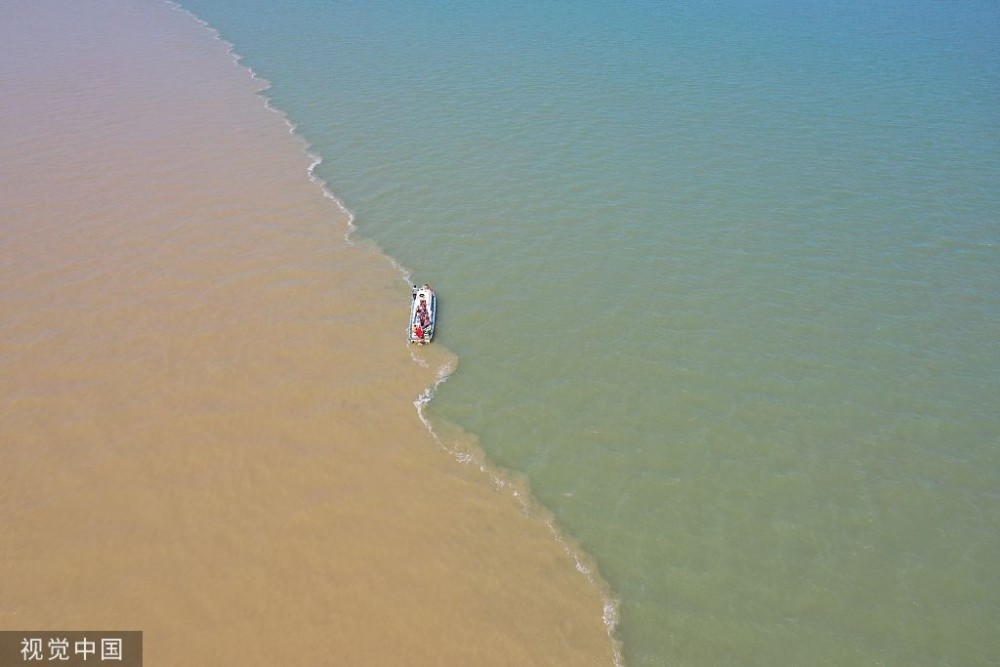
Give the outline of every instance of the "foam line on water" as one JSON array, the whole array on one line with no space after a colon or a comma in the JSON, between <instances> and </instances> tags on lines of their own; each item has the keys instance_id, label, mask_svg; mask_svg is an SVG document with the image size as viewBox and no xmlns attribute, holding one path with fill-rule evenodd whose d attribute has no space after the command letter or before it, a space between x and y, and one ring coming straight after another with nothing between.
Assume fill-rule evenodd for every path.
<instances>
[{"instance_id":1,"label":"foam line on water","mask_svg":"<svg viewBox=\"0 0 1000 667\"><path fill-rule=\"evenodd\" d=\"M588 564L582 555L566 538L557 525L553 516L531 497L530 489L526 485L507 478L503 473L489 465L482 453L447 444L436 431L426 411L438 388L448 380L457 368L457 362L438 367L434 383L423 391L413 402L419 418L438 444L460 464L477 464L480 472L488 476L497 491L507 493L516 500L523 512L543 521L553 537L573 561L577 572L586 578L591 585L601 591L603 599L602 620L609 638L613 644L614 663L616 667L623 667L624 663L620 643L616 635L620 616L620 601L604 592L593 566ZM429 362L419 357L411 348L411 356L420 366L429 367Z\"/></svg>"},{"instance_id":2,"label":"foam line on water","mask_svg":"<svg viewBox=\"0 0 1000 667\"><path fill-rule=\"evenodd\" d=\"M523 485L516 484L489 466L480 453L448 446L437 433L426 413L426 407L433 398L438 387L448 380L457 367L457 362L438 367L434 383L425 389L413 402L420 420L438 444L448 452L461 464L477 463L481 472L489 476L497 491L509 493L518 503L523 511L543 520L552 535L574 562L576 571L585 577L592 586L602 589L592 566L588 566L578 551L572 547L557 526L551 515L541 516L539 510L543 507L531 499L530 491ZM322 156L312 150L311 144L297 131L298 127L285 112L275 107L265 93L273 85L243 62L244 57L235 50L235 45L224 38L221 32L174 0L164 0L168 6L189 16L223 44L235 67L245 70L258 84L257 94L261 97L267 110L278 115L287 126L289 134L302 144L304 153L311 162L306 169L307 178L318 185L324 197L331 200L346 218L345 241L352 246L358 245L352 234L357 230L355 214L330 189L327 182L316 174L316 169L323 161ZM616 667L624 667L620 643L616 633L619 620L619 601L602 592L603 601L602 618L607 634L613 645L614 663ZM408 285L412 285L412 272L374 243L366 240L365 245L373 245L376 252L393 266ZM426 368L430 364L411 349L410 355L414 362Z\"/></svg>"},{"instance_id":3,"label":"foam line on water","mask_svg":"<svg viewBox=\"0 0 1000 667\"><path fill-rule=\"evenodd\" d=\"M164 0L168 6L189 16L213 35L213 37L223 44L235 67L246 71L259 85L257 92L263 101L266 109L280 117L287 126L289 134L302 144L304 153L311 162L306 169L307 177L318 185L324 197L331 200L345 217L347 228L343 238L351 245L355 245L352 236L357 228L355 222L356 216L329 188L327 182L316 174L316 169L323 161L322 157L312 150L312 146L297 130L298 126L288 117L287 113L273 106L271 99L265 94L272 84L243 62L244 58L235 49L235 45L224 38L220 31L214 28L205 21L173 0Z\"/></svg>"}]
</instances>

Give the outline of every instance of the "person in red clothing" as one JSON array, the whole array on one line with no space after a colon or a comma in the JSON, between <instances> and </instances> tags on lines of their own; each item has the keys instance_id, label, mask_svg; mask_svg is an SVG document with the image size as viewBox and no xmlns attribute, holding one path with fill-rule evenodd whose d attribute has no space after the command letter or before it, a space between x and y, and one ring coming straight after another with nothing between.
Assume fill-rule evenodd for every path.
<instances>
[{"instance_id":1,"label":"person in red clothing","mask_svg":"<svg viewBox=\"0 0 1000 667\"><path fill-rule=\"evenodd\" d=\"M418 324L419 325L415 325L413 330L415 335L417 338L422 340L424 337L424 332L421 326Z\"/></svg>"}]
</instances>

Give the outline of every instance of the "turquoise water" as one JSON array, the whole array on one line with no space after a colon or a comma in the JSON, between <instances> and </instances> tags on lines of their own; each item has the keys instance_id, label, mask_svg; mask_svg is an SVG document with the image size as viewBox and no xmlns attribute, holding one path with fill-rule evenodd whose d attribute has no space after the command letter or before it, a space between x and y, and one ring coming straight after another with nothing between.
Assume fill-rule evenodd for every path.
<instances>
[{"instance_id":1,"label":"turquoise water","mask_svg":"<svg viewBox=\"0 0 1000 667\"><path fill-rule=\"evenodd\" d=\"M698 6L656 2L367 2L184 0L183 5L211 24L273 88L268 93L324 160L317 172L356 215L357 229L442 295L439 341L459 354L460 368L438 390L429 413L475 433L493 462L527 476L535 495L595 559L620 600L620 636L628 665L988 665L1000 656L1000 450L1000 7L994 2L721 2Z\"/></svg>"}]
</instances>

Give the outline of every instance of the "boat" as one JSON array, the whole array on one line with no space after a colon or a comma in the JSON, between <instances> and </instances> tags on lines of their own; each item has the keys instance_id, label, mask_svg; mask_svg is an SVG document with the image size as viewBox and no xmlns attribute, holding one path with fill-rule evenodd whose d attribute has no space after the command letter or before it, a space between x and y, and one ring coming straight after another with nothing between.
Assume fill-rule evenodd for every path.
<instances>
[{"instance_id":1,"label":"boat","mask_svg":"<svg viewBox=\"0 0 1000 667\"><path fill-rule=\"evenodd\" d=\"M409 343L424 344L431 342L435 333L436 317L436 295L429 285L425 284L420 287L413 285L410 321L408 332Z\"/></svg>"}]
</instances>

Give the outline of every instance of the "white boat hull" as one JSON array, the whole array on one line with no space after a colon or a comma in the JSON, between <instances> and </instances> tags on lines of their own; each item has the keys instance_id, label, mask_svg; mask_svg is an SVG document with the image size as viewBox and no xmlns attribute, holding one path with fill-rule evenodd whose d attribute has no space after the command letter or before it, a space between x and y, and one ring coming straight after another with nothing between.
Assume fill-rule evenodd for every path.
<instances>
[{"instance_id":1,"label":"white boat hull","mask_svg":"<svg viewBox=\"0 0 1000 667\"><path fill-rule=\"evenodd\" d=\"M436 323L436 295L430 287L426 284L420 287L414 287L412 298L408 339L410 343L421 344L429 343L433 339Z\"/></svg>"}]
</instances>

